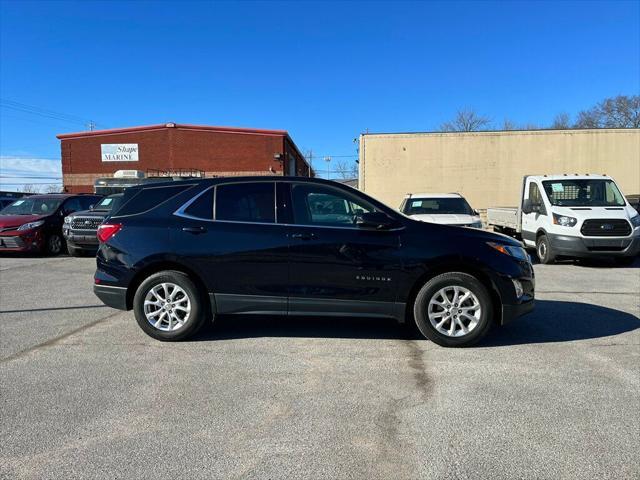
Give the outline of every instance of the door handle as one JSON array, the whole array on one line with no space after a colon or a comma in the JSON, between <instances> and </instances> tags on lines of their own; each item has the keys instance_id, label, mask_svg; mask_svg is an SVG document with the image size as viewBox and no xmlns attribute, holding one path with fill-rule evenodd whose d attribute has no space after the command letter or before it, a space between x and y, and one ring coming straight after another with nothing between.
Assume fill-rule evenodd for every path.
<instances>
[{"instance_id":1,"label":"door handle","mask_svg":"<svg viewBox=\"0 0 640 480\"><path fill-rule=\"evenodd\" d=\"M295 233L291 235L292 240L293 239L306 240L316 239L316 235L313 233Z\"/></svg>"},{"instance_id":2,"label":"door handle","mask_svg":"<svg viewBox=\"0 0 640 480\"><path fill-rule=\"evenodd\" d=\"M205 233L207 231L204 227L200 226L198 227L183 227L182 230L183 231L188 233L197 234Z\"/></svg>"}]
</instances>

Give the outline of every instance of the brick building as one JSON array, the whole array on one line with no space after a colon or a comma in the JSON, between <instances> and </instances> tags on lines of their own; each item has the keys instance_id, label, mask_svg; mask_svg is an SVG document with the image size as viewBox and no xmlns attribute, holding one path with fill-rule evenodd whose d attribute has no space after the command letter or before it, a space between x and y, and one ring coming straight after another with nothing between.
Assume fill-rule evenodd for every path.
<instances>
[{"instance_id":1,"label":"brick building","mask_svg":"<svg viewBox=\"0 0 640 480\"><path fill-rule=\"evenodd\" d=\"M196 171L207 177L216 176L261 175L287 175L310 176L314 173L286 131L188 125L169 123L156 125L65 134L56 136L61 140L61 150L63 185L68 192L93 192L95 179L102 177L111 177L117 170L136 170L148 176L179 174L186 171Z\"/></svg>"}]
</instances>

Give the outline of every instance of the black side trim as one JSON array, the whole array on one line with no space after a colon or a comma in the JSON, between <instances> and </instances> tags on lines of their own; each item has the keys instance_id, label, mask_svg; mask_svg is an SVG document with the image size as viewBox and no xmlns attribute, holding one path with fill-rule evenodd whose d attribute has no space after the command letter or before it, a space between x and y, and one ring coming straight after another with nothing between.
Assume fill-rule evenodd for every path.
<instances>
[{"instance_id":1,"label":"black side trim","mask_svg":"<svg viewBox=\"0 0 640 480\"><path fill-rule=\"evenodd\" d=\"M521 234L523 240L527 240L534 241L536 240L536 232L525 231L523 230L522 229Z\"/></svg>"},{"instance_id":2,"label":"black side trim","mask_svg":"<svg viewBox=\"0 0 640 480\"><path fill-rule=\"evenodd\" d=\"M281 296L266 296L235 294L211 294L214 298L216 314L275 314L286 315L287 297Z\"/></svg>"},{"instance_id":3,"label":"black side trim","mask_svg":"<svg viewBox=\"0 0 640 480\"><path fill-rule=\"evenodd\" d=\"M290 315L336 316L378 317L389 318L393 318L400 322L404 322L405 304L396 302L348 300L328 298L311 298L289 297L288 311Z\"/></svg>"}]
</instances>

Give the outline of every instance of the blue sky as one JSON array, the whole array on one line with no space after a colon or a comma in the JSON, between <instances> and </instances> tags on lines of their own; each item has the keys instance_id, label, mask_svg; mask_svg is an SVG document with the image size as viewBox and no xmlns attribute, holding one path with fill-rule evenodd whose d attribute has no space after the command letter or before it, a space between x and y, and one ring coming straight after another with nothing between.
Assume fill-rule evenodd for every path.
<instances>
[{"instance_id":1,"label":"blue sky","mask_svg":"<svg viewBox=\"0 0 640 480\"><path fill-rule=\"evenodd\" d=\"M462 108L472 108L491 118L498 128L506 117L515 122L548 125L559 112L577 113L606 97L640 92L640 2L317 2L233 2L0 2L0 97L97 122L98 126L117 127L172 122L286 129L301 149L312 149L316 155L356 155L353 139L362 131L432 131ZM34 115L4 107L0 108L0 151L3 175L24 171L59 171L59 144L55 134L83 130L82 119L75 123Z\"/></svg>"}]
</instances>

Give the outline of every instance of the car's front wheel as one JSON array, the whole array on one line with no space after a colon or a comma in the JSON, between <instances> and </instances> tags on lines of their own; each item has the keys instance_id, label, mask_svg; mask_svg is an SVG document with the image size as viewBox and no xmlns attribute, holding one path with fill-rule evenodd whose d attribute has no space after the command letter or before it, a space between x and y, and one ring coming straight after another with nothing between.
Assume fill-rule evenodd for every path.
<instances>
[{"instance_id":1,"label":"car's front wheel","mask_svg":"<svg viewBox=\"0 0 640 480\"><path fill-rule=\"evenodd\" d=\"M162 341L176 341L185 339L195 334L204 323L206 308L203 297L194 283L186 274L178 271L163 271L151 275L141 283L135 294L133 302L134 313L138 324L149 336Z\"/></svg>"},{"instance_id":2,"label":"car's front wheel","mask_svg":"<svg viewBox=\"0 0 640 480\"><path fill-rule=\"evenodd\" d=\"M493 316L493 307L490 295L482 283L472 275L460 272L453 272L439 275L431 279L421 288L416 297L414 305L414 317L417 327L424 336L441 346L450 347L463 347L472 345L480 340L490 329Z\"/></svg>"}]
</instances>

